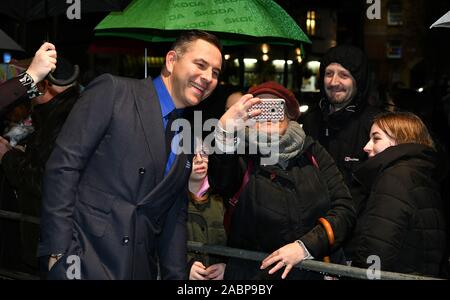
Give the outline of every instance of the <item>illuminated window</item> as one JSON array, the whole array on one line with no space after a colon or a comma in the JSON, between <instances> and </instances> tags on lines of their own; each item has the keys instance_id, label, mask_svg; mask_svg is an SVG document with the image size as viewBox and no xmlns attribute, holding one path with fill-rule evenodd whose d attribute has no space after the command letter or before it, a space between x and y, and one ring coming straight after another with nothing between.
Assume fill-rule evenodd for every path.
<instances>
[{"instance_id":1,"label":"illuminated window","mask_svg":"<svg viewBox=\"0 0 450 300\"><path fill-rule=\"evenodd\" d=\"M396 26L404 24L403 23L402 19L403 19L402 7L401 3L396 1L392 1L392 2L388 4L388 25L392 26Z\"/></svg>"},{"instance_id":2,"label":"illuminated window","mask_svg":"<svg viewBox=\"0 0 450 300\"><path fill-rule=\"evenodd\" d=\"M397 40L389 40L387 44L387 58L397 59L402 58L402 45L401 41Z\"/></svg>"},{"instance_id":3,"label":"illuminated window","mask_svg":"<svg viewBox=\"0 0 450 300\"><path fill-rule=\"evenodd\" d=\"M316 32L316 12L314 11L308 11L307 13L306 26L307 30L307 34L314 36Z\"/></svg>"}]
</instances>

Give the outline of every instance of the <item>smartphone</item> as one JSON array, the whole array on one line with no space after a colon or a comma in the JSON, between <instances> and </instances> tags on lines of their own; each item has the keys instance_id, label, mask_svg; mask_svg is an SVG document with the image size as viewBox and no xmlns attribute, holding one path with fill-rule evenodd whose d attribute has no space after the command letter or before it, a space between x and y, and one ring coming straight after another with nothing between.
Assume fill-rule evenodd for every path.
<instances>
[{"instance_id":1,"label":"smartphone","mask_svg":"<svg viewBox=\"0 0 450 300\"><path fill-rule=\"evenodd\" d=\"M257 109L261 109L261 114L257 116L251 117L255 120L259 122L266 121L281 121L284 119L285 111L285 100L279 98L277 99L261 99L261 103L255 105L250 108L249 111L250 112Z\"/></svg>"}]
</instances>

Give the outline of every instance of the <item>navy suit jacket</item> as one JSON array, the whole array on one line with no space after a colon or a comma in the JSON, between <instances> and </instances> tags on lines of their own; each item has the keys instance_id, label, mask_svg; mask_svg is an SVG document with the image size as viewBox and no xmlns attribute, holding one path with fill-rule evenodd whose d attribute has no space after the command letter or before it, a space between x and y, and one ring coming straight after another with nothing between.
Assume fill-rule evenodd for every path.
<instances>
[{"instance_id":1,"label":"navy suit jacket","mask_svg":"<svg viewBox=\"0 0 450 300\"><path fill-rule=\"evenodd\" d=\"M156 279L159 265L162 279L186 279L186 246L187 182L191 169L190 158L184 154L178 155L168 175L164 178L166 159L164 129L159 101L151 78L140 80L117 77L107 74L99 77L90 84L72 110L56 142L55 148L46 166L43 190L43 206L41 220L41 239L38 251L39 257L55 253L65 253L49 272L49 279L66 278L69 272L71 279L78 270L81 279Z\"/></svg>"}]
</instances>

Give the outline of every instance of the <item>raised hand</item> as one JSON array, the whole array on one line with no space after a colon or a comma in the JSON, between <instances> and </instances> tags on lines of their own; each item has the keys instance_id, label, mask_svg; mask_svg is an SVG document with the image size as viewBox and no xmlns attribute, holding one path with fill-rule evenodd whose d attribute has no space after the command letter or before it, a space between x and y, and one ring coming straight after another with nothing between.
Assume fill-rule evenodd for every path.
<instances>
[{"instance_id":1,"label":"raised hand","mask_svg":"<svg viewBox=\"0 0 450 300\"><path fill-rule=\"evenodd\" d=\"M252 117L259 115L261 112L261 110L255 110L250 113L248 111L252 106L262 101L258 98L253 98L252 94L246 94L240 98L240 100L230 107L222 116L219 121L221 128L228 132L239 131L249 124L251 125Z\"/></svg>"},{"instance_id":2,"label":"raised hand","mask_svg":"<svg viewBox=\"0 0 450 300\"><path fill-rule=\"evenodd\" d=\"M35 55L29 67L26 72L31 76L35 84L41 81L46 77L48 73L56 69L57 58L57 54L55 46L51 43L45 42L38 50Z\"/></svg>"}]
</instances>

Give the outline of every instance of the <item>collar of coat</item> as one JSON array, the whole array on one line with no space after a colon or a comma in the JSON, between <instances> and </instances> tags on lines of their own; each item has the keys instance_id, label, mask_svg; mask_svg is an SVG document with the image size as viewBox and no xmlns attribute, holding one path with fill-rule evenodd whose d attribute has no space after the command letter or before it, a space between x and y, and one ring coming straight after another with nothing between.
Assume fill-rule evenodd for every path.
<instances>
[{"instance_id":1,"label":"collar of coat","mask_svg":"<svg viewBox=\"0 0 450 300\"><path fill-rule=\"evenodd\" d=\"M366 190L370 190L372 186L381 173L382 173L391 167L399 164L400 163L414 160L414 167L422 169L427 169L429 174L437 174L438 161L436 153L433 149L424 145L408 143L410 144L401 144L389 147L374 157L370 158L358 167L353 176L359 183L363 185Z\"/></svg>"}]
</instances>

